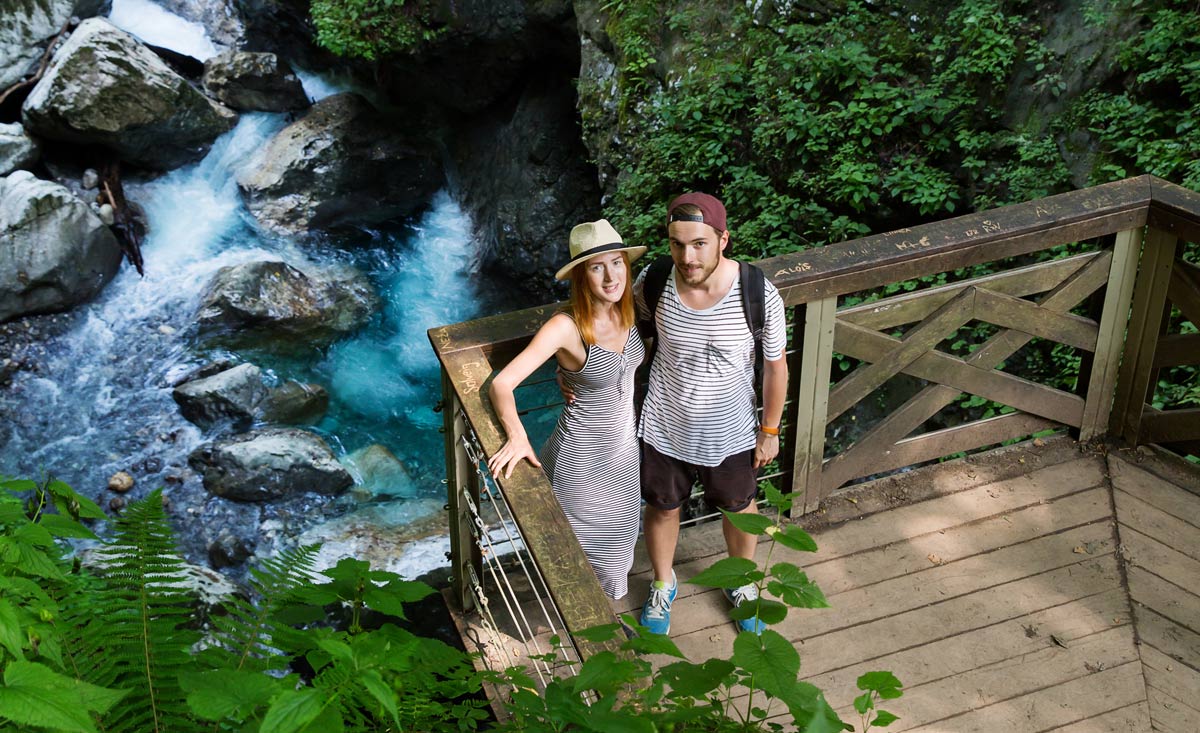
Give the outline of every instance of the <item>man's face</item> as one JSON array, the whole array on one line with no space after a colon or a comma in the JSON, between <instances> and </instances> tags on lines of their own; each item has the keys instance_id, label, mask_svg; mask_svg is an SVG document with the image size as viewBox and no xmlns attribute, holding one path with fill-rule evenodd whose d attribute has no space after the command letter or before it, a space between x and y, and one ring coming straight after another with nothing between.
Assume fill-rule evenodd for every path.
<instances>
[{"instance_id":1,"label":"man's face","mask_svg":"<svg viewBox=\"0 0 1200 733\"><path fill-rule=\"evenodd\" d=\"M669 224L668 229L670 244L670 252L677 271L685 283L690 286L699 286L707 282L719 265L729 238L728 230L719 235L710 225L700 222L674 221Z\"/></svg>"}]
</instances>

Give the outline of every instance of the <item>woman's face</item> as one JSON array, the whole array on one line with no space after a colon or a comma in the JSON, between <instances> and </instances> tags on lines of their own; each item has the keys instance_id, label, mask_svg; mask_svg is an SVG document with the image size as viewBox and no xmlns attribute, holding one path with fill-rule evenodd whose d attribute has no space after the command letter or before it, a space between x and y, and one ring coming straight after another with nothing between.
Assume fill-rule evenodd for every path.
<instances>
[{"instance_id":1,"label":"woman's face","mask_svg":"<svg viewBox=\"0 0 1200 733\"><path fill-rule=\"evenodd\" d=\"M582 266L585 270L586 280L590 294L599 301L613 303L619 302L627 285L627 270L622 252L612 252L595 256L584 262Z\"/></svg>"}]
</instances>

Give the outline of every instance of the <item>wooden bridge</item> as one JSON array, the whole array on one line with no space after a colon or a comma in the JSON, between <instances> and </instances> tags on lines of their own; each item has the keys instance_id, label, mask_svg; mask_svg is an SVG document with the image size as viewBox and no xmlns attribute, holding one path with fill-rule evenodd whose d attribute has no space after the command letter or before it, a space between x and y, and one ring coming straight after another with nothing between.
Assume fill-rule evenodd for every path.
<instances>
[{"instance_id":1,"label":"wooden bridge","mask_svg":"<svg viewBox=\"0 0 1200 733\"><path fill-rule=\"evenodd\" d=\"M855 676L869 669L890 669L906 684L906 696L891 707L901 718L889 731L1200 730L1200 469L1148 443L1200 455L1200 406L1154 406L1161 378L1174 366L1200 364L1200 266L1183 258L1184 242L1200 242L1200 195L1150 176L1142 177L759 262L791 308L790 380L781 466L768 479L798 496L796 521L811 529L820 551L794 559L822 587L834 608L793 614L778 628L802 653L801 677L818 684L843 711L853 697ZM516 353L553 310L545 307L430 330L443 370L454 601L469 639L480 639L478 625L506 639L562 633L582 659L606 647L570 635L640 604L648 584L646 563L640 559L626 601L612 604L604 597L541 472L525 464L497 488L484 487L478 461L504 442L484 389L490 375ZM544 581L548 620L509 627L492 619L483 566L495 555L482 520L481 498L503 507L538 585ZM721 594L683 584L671 635L693 660L728 654L734 634ZM1078 372L1047 385L1004 372L1005 363L1035 339L1079 360ZM701 524L684 532L676 564L683 580L725 554L718 527ZM1016 440L1016 445L864 483L855 480ZM938 415L968 394L981 418L946 427ZM896 283L906 283L893 298L869 295ZM957 337L966 324L975 324L976 343ZM850 368L831 385L834 359ZM971 268L987 263L989 273L965 280ZM517 594L506 604L520 609L527 599Z\"/></svg>"}]
</instances>

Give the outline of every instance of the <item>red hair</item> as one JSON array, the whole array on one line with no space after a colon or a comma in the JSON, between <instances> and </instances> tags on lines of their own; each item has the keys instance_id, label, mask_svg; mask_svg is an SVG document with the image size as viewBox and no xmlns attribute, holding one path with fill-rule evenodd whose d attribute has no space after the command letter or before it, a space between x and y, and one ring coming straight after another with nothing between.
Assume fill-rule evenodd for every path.
<instances>
[{"instance_id":1,"label":"red hair","mask_svg":"<svg viewBox=\"0 0 1200 733\"><path fill-rule=\"evenodd\" d=\"M571 269L570 274L571 289L568 310L575 320L585 344L595 344L595 336L593 325L596 298L588 286L586 271L586 261ZM627 250L620 252L626 270L626 283L620 299L616 304L620 328L625 331L633 327L635 320L635 313L632 292L631 266Z\"/></svg>"}]
</instances>

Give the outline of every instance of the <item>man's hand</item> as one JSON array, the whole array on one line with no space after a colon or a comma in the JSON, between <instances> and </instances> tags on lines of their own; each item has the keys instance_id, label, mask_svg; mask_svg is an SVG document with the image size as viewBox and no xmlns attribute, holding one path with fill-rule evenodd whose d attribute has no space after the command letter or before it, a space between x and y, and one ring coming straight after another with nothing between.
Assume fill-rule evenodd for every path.
<instances>
[{"instance_id":1,"label":"man's hand","mask_svg":"<svg viewBox=\"0 0 1200 733\"><path fill-rule=\"evenodd\" d=\"M556 382L566 404L573 404L575 401L575 393L564 383L562 368L557 366L555 371L556 377Z\"/></svg>"},{"instance_id":2,"label":"man's hand","mask_svg":"<svg viewBox=\"0 0 1200 733\"><path fill-rule=\"evenodd\" d=\"M756 443L754 455L754 467L756 470L761 468L776 458L779 452L780 443L778 435L770 435L758 430L756 437Z\"/></svg>"}]
</instances>

